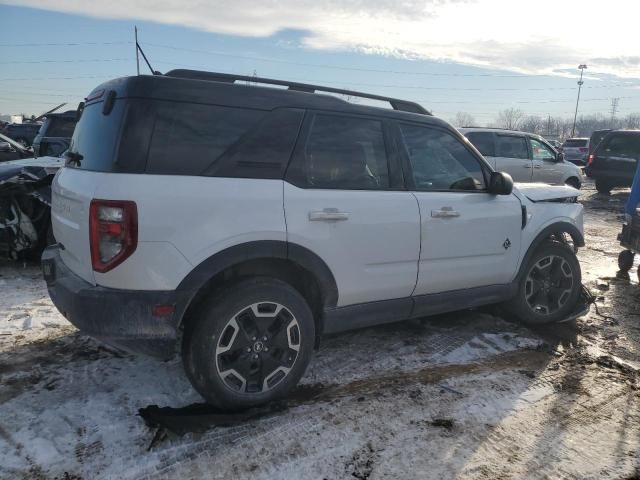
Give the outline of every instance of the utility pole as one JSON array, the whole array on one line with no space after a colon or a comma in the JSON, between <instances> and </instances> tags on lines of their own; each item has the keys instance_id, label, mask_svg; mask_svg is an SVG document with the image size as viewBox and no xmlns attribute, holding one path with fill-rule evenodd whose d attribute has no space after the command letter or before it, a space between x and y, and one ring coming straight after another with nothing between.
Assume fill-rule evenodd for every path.
<instances>
[{"instance_id":1,"label":"utility pole","mask_svg":"<svg viewBox=\"0 0 640 480\"><path fill-rule=\"evenodd\" d=\"M611 111L610 109L611 117L611 125L613 128L614 124L615 118L618 111L619 102L619 98L617 97L611 99Z\"/></svg>"},{"instance_id":2,"label":"utility pole","mask_svg":"<svg viewBox=\"0 0 640 480\"><path fill-rule=\"evenodd\" d=\"M140 75L139 66L139 52L138 41L137 30L137 26L134 26L135 45L136 57L137 75Z\"/></svg>"},{"instance_id":3,"label":"utility pole","mask_svg":"<svg viewBox=\"0 0 640 480\"><path fill-rule=\"evenodd\" d=\"M586 64L581 64L577 67L579 68L581 72L580 76L580 80L577 82L579 87L578 92L575 112L571 136L573 137L575 134L575 129L577 117L581 88L583 84L584 83L582 79L583 77L583 73L584 69L588 69Z\"/></svg>"}]
</instances>

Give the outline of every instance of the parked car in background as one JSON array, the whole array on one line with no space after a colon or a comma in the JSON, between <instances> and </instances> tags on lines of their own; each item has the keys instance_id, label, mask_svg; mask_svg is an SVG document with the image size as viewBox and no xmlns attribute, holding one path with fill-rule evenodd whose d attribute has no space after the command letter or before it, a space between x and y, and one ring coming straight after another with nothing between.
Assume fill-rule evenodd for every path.
<instances>
[{"instance_id":1,"label":"parked car in background","mask_svg":"<svg viewBox=\"0 0 640 480\"><path fill-rule=\"evenodd\" d=\"M563 160L563 154L558 152L543 138L537 135L524 132L490 128L463 128L459 129L490 163L498 171L504 171L510 174L515 182L541 182L558 185L566 184L579 189L583 181L581 170L576 166Z\"/></svg>"},{"instance_id":2,"label":"parked car in background","mask_svg":"<svg viewBox=\"0 0 640 480\"><path fill-rule=\"evenodd\" d=\"M573 315L581 297L581 273L574 247L583 246L583 211L573 187L530 184L515 189L508 174L497 172L458 131L417 104L393 98L271 79L176 69L164 75L126 77L104 83L89 94L60 172L53 182L52 230L58 243L43 252L42 267L51 297L58 309L84 333L137 350L171 356L179 348L188 379L210 404L230 410L259 405L286 395L301 378L323 334L501 302L513 315L532 325L560 321ZM322 92L386 101L389 109L351 103Z\"/></svg>"},{"instance_id":3,"label":"parked car in background","mask_svg":"<svg viewBox=\"0 0 640 480\"><path fill-rule=\"evenodd\" d=\"M51 156L56 157L63 153L68 147L77 121L76 116L76 111L69 111L61 113L52 113L47 115L33 143L34 157L45 156Z\"/></svg>"},{"instance_id":4,"label":"parked car in background","mask_svg":"<svg viewBox=\"0 0 640 480\"><path fill-rule=\"evenodd\" d=\"M39 123L10 123L5 126L0 133L12 139L26 147L30 147L33 143L33 141L40 130L41 124Z\"/></svg>"},{"instance_id":5,"label":"parked car in background","mask_svg":"<svg viewBox=\"0 0 640 480\"><path fill-rule=\"evenodd\" d=\"M47 244L53 243L50 218L51 192L51 182L56 172L63 166L62 158L42 157L37 159L33 158L0 163L0 258L20 259L28 256L37 258Z\"/></svg>"},{"instance_id":6,"label":"parked car in background","mask_svg":"<svg viewBox=\"0 0 640 480\"><path fill-rule=\"evenodd\" d=\"M562 146L562 152L566 161L570 162L577 165L582 166L586 165L589 149L589 138L570 138L565 140Z\"/></svg>"},{"instance_id":7,"label":"parked car in background","mask_svg":"<svg viewBox=\"0 0 640 480\"><path fill-rule=\"evenodd\" d=\"M29 148L25 148L23 145L4 135L0 134L0 163L9 161L29 158L33 157L33 151Z\"/></svg>"},{"instance_id":8,"label":"parked car in background","mask_svg":"<svg viewBox=\"0 0 640 480\"><path fill-rule=\"evenodd\" d=\"M613 130L606 134L590 156L586 168L587 174L594 179L597 191L607 195L615 187L630 187L632 183L640 157L640 130Z\"/></svg>"}]
</instances>

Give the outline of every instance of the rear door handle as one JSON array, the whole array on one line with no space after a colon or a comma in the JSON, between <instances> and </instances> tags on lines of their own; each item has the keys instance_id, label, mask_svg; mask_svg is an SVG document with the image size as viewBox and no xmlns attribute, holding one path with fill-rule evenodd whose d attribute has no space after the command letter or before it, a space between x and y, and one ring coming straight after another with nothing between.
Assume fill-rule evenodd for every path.
<instances>
[{"instance_id":1,"label":"rear door handle","mask_svg":"<svg viewBox=\"0 0 640 480\"><path fill-rule=\"evenodd\" d=\"M335 208L326 208L320 211L311 211L308 215L309 221L344 221L348 220L349 216L349 212L340 211Z\"/></svg>"},{"instance_id":2,"label":"rear door handle","mask_svg":"<svg viewBox=\"0 0 640 480\"><path fill-rule=\"evenodd\" d=\"M452 218L459 217L460 215L459 211L454 211L452 207L443 207L439 210L432 210L431 213L431 217L436 218Z\"/></svg>"}]
</instances>

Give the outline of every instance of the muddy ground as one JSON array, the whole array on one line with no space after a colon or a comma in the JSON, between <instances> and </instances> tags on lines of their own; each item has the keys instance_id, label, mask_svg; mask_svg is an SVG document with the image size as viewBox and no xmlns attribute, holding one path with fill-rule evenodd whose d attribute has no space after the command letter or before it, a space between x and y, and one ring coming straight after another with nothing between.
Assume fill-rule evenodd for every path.
<instances>
[{"instance_id":1,"label":"muddy ground","mask_svg":"<svg viewBox=\"0 0 640 480\"><path fill-rule=\"evenodd\" d=\"M178 478L237 478L346 479L416 478L505 479L509 478L624 479L640 478L640 288L634 267L629 278L617 278L617 235L627 191L616 191L609 197L598 195L589 183L580 194L585 211L586 248L580 251L584 282L598 298L598 308L575 322L533 331L502 318L494 311L466 312L369 329L326 338L295 394L286 402L239 417L222 417L196 407L189 416L176 419L174 431L148 427L137 412L148 405L179 407L201 401L188 384L179 361L164 362L123 353L82 336L60 316L50 302L36 266L0 263L0 479Z\"/></svg>"}]
</instances>

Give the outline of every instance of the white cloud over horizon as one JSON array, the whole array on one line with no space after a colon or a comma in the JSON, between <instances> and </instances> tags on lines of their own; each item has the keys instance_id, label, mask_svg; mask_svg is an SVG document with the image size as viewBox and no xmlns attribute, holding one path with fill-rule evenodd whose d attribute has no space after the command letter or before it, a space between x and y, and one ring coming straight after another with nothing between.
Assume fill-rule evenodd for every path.
<instances>
[{"instance_id":1,"label":"white cloud over horizon","mask_svg":"<svg viewBox=\"0 0 640 480\"><path fill-rule=\"evenodd\" d=\"M620 0L611 0L604 4L573 0L539 0L532 2L513 0L369 0L273 0L261 1L236 0L232 2L194 0L0 0L3 3L102 18L141 20L188 27L215 33L255 37L267 37L289 28L305 32L301 41L304 47L323 50L349 50L408 58L444 61L522 73L565 75L580 63L588 63L590 74L601 73L640 79L640 59L636 36L640 2Z\"/></svg>"}]
</instances>

